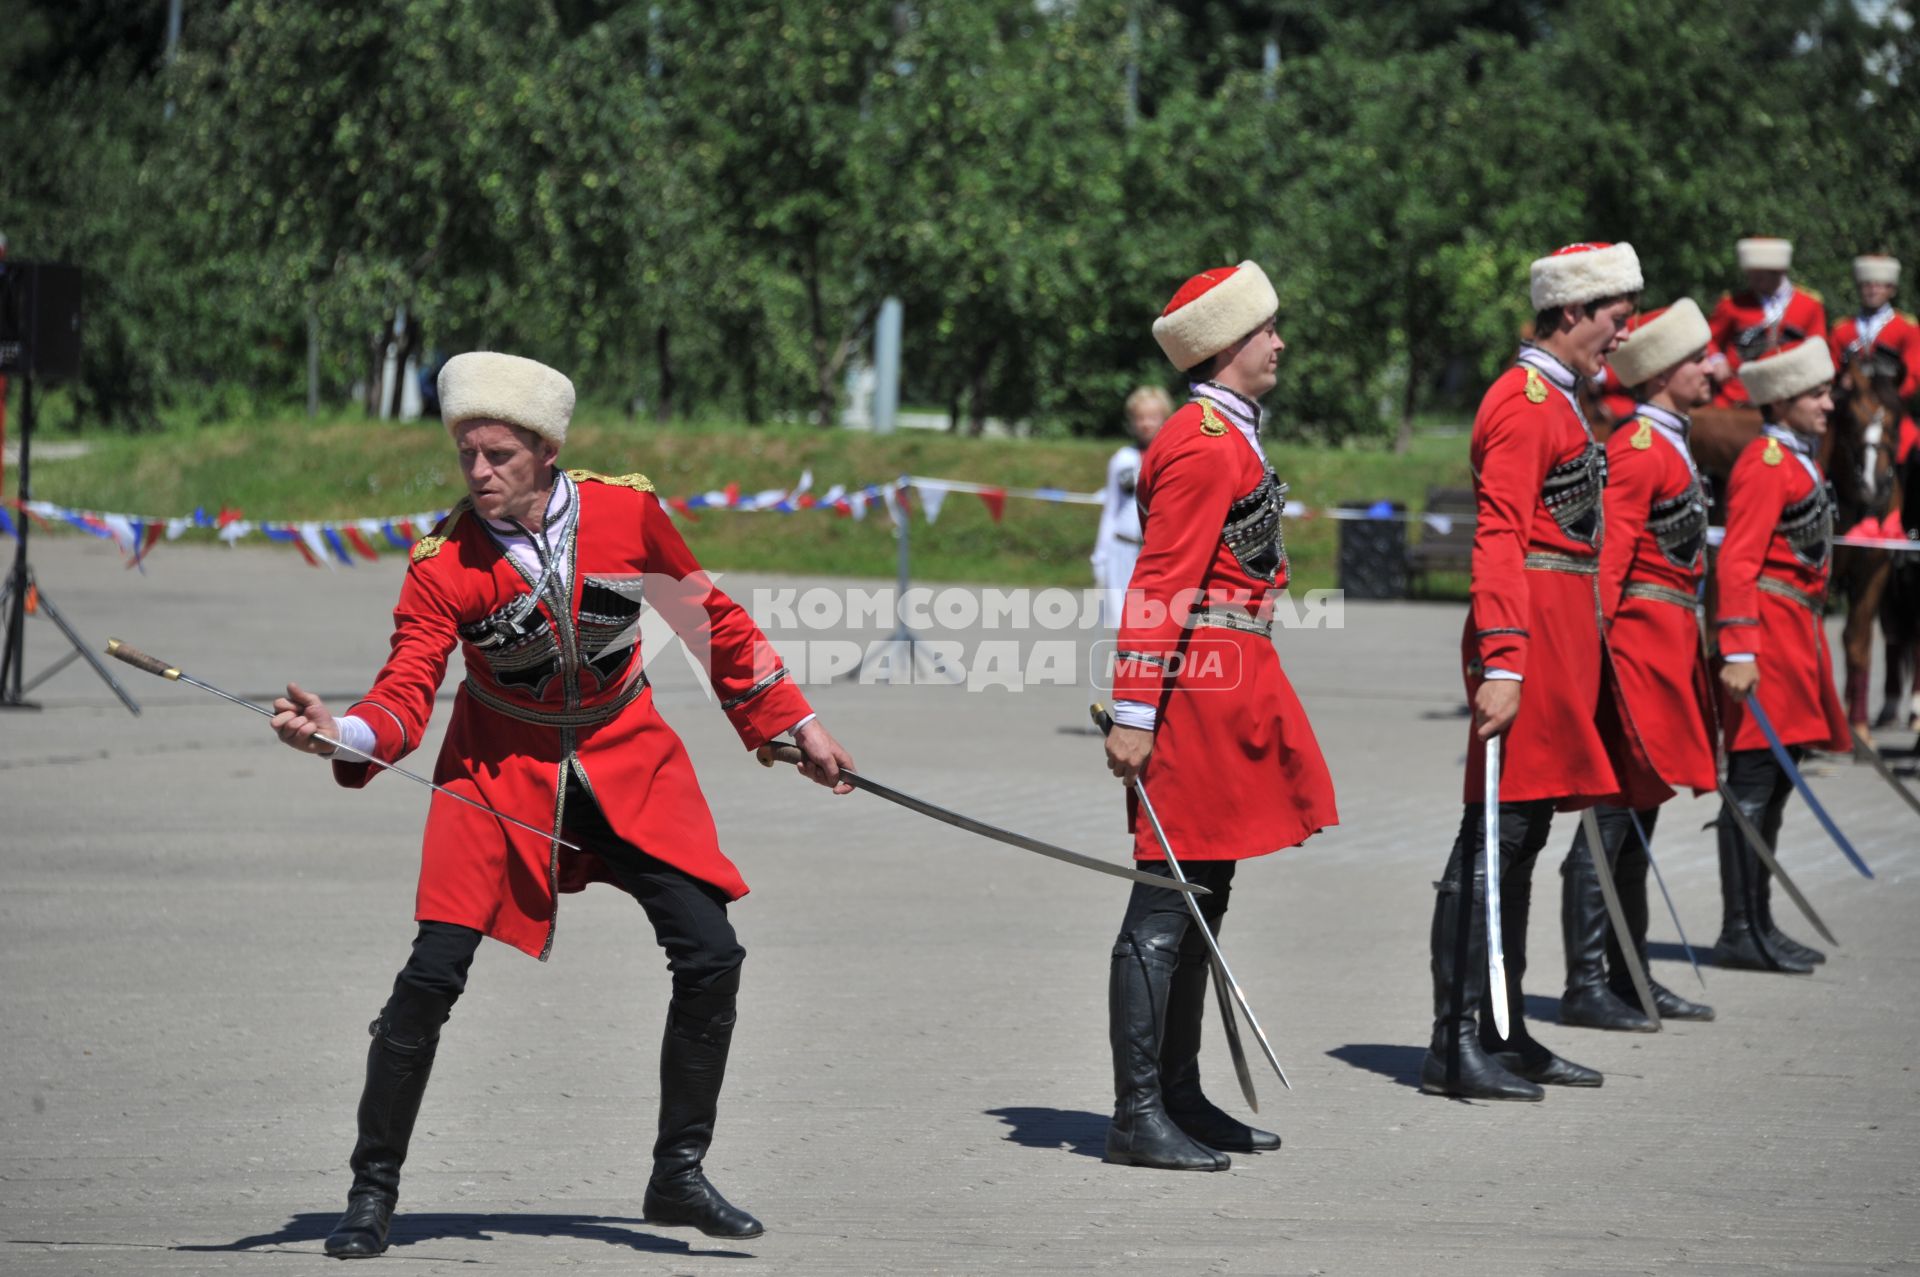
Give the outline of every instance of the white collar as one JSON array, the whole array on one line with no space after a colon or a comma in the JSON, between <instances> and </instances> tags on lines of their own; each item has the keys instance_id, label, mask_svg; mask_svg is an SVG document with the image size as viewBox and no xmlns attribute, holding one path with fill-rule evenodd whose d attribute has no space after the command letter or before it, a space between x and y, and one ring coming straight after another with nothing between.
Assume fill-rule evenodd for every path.
<instances>
[{"instance_id":1,"label":"white collar","mask_svg":"<svg viewBox=\"0 0 1920 1277\"><path fill-rule=\"evenodd\" d=\"M543 538L551 543L556 532L563 530L573 515L573 481L562 471L555 469L555 480L549 496L542 527ZM514 520L486 518L482 520L490 530L503 537L528 537L528 530Z\"/></svg>"},{"instance_id":2,"label":"white collar","mask_svg":"<svg viewBox=\"0 0 1920 1277\"><path fill-rule=\"evenodd\" d=\"M1691 423L1687 416L1648 402L1636 403L1635 414L1657 428L1686 462L1691 473L1697 476L1699 472L1688 446Z\"/></svg>"},{"instance_id":3,"label":"white collar","mask_svg":"<svg viewBox=\"0 0 1920 1277\"><path fill-rule=\"evenodd\" d=\"M1267 416L1259 404L1232 390L1213 382L1191 383L1190 392L1194 397L1205 399L1222 413L1236 427L1265 465L1265 455L1261 448L1259 432Z\"/></svg>"}]
</instances>

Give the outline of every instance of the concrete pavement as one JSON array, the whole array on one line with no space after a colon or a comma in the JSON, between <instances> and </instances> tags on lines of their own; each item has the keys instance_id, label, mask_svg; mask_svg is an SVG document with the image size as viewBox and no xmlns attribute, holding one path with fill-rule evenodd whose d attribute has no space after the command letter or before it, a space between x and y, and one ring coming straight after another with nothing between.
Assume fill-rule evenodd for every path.
<instances>
[{"instance_id":1,"label":"concrete pavement","mask_svg":"<svg viewBox=\"0 0 1920 1277\"><path fill-rule=\"evenodd\" d=\"M678 661L653 665L661 708L690 745L728 848L756 890L733 913L749 953L734 1060L709 1173L769 1225L765 1237L732 1245L640 1223L667 978L641 913L610 888L567 897L549 964L488 944L450 1024L415 1140L387 1267L406 1272L573 1270L678 1273L1920 1273L1920 995L1916 819L1867 769L1831 764L1814 783L1880 877L1857 877L1796 802L1780 852L1845 944L1810 978L1713 971L1702 995L1656 905L1656 974L1719 1008L1720 1021L1642 1037L1558 1027L1557 869L1574 822L1563 821L1539 871L1529 1006L1542 1040L1608 1074L1606 1087L1509 1108L1439 1101L1413 1089L1431 1012L1425 950L1432 891L1459 815L1458 605L1351 605L1340 629L1289 630L1277 640L1335 771L1343 823L1296 851L1242 867L1222 940L1296 1086L1260 1076L1262 1114L1287 1147L1214 1176L1110 1168L1098 1160L1112 1091L1105 1042L1106 957L1126 886L979 840L860 795L838 798L754 764ZM146 712L134 719L79 665L42 688L46 709L0 719L0 1273L318 1272L321 1240L342 1204L367 1027L407 950L423 791L388 778L357 794L335 789L323 767L272 744L261 721L189 689L125 671ZM95 645L113 633L234 690L265 697L289 676L342 701L362 691L381 661L400 563L318 573L285 552L165 545L139 576L99 542L44 538L35 555L44 586ZM1085 686L987 690L838 683L809 693L864 769L898 787L1080 850L1124 858L1121 798L1085 729ZM1710 946L1719 920L1710 802L1678 799L1656 847L1693 941ZM1242 1112L1215 1025L1202 1058L1216 1100ZM30 623L29 674L65 650L50 624ZM728 579L737 596L817 583ZM953 635L971 655L989 635L976 626ZM1783 901L1783 925L1814 940ZM839 625L827 639L880 637Z\"/></svg>"}]
</instances>

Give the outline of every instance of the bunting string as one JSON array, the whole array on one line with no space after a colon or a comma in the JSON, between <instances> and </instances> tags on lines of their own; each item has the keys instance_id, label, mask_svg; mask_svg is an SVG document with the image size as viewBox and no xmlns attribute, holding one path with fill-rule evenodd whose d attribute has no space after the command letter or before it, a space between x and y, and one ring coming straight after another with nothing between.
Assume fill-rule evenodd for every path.
<instances>
[{"instance_id":1,"label":"bunting string","mask_svg":"<svg viewBox=\"0 0 1920 1277\"><path fill-rule=\"evenodd\" d=\"M160 542L173 543L190 532L207 532L232 547L256 535L292 547L311 566L341 567L380 559L382 552L404 552L450 513L446 508L403 515L327 520L254 519L225 504L213 512L202 506L185 515L159 516L74 508L43 500L0 502L0 532L18 537L17 517L24 516L44 528L65 526L117 544L129 568L144 571L147 557ZM691 522L712 511L789 514L820 512L860 521L875 507L883 508L897 527L911 515L911 491L927 523L935 523L953 492L978 496L994 522L1002 521L1008 499L1075 505L1102 505L1105 494L1046 487L1017 487L905 474L890 482L853 487L837 484L816 495L811 471L805 471L793 487L746 492L737 482L717 489L662 500L676 516ZM1418 523L1430 534L1444 536L1475 523L1473 514L1405 511L1385 501L1373 505L1315 508L1289 500L1283 510L1288 519ZM1835 538L1835 544L1904 552L1920 552L1920 540L1908 539L1896 520L1864 521ZM1714 527L1707 533L1712 544L1720 544L1725 529Z\"/></svg>"}]
</instances>

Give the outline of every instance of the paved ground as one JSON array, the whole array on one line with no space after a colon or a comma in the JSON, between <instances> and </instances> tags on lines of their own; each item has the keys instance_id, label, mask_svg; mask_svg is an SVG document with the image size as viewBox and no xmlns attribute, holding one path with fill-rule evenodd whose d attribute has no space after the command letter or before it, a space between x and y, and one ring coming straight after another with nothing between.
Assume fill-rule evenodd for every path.
<instances>
[{"instance_id":1,"label":"paved ground","mask_svg":"<svg viewBox=\"0 0 1920 1277\"><path fill-rule=\"evenodd\" d=\"M1290 631L1279 641L1337 775L1344 824L1299 851L1245 868L1223 939L1290 1071L1295 1091L1262 1082L1263 1113L1287 1147L1214 1176L1113 1169L1098 1160L1111 1088L1104 1039L1105 959L1125 887L961 835L860 795L839 799L754 765L673 660L654 666L664 709L691 745L727 843L757 890L734 915L750 952L734 1068L710 1170L771 1231L728 1246L640 1223L666 978L637 909L607 888L565 899L556 954L545 966L490 944L450 1027L415 1143L389 1267L410 1272L581 1270L677 1273L1796 1273L1920 1272L1920 1013L1916 819L1866 769L1832 766L1815 783L1880 875L1856 877L1796 804L1781 852L1847 945L1810 979L1708 971L1719 1020L1643 1038L1554 1026L1560 960L1552 867L1542 868L1531 1010L1546 1041L1607 1072L1606 1087L1512 1108L1444 1102L1412 1089L1430 1013L1425 944L1431 889L1456 821L1463 723L1456 716L1457 605L1354 605L1342 630ZM0 717L0 1271L26 1274L314 1271L341 1198L367 1025L405 953L422 793L396 781L348 794L238 709L128 671L147 712L132 719L81 666L43 687L44 712ZM144 576L124 571L110 547L63 538L42 543L37 567L56 601L95 644L117 633L197 673L259 696L288 676L351 697L377 668L399 565L316 573L284 553L166 546ZM1003 691L840 685L814 690L817 706L867 770L902 787L1093 853L1123 856L1118 794L1082 727L1087 692L1071 685ZM1681 803L1662 823L1662 862L1693 940L1710 944L1718 919L1705 801ZM1655 919L1659 976L1697 993L1664 918ZM1216 1098L1240 1109L1212 1027L1205 1057ZM34 621L29 670L65 650L50 625Z\"/></svg>"}]
</instances>

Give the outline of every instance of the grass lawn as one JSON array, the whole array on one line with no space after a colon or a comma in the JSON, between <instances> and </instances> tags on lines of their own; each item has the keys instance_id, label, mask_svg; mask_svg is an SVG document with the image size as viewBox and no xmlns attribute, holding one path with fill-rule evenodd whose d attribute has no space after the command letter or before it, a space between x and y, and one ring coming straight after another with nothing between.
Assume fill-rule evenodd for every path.
<instances>
[{"instance_id":1,"label":"grass lawn","mask_svg":"<svg viewBox=\"0 0 1920 1277\"><path fill-rule=\"evenodd\" d=\"M88 434L89 453L76 459L36 459L34 496L74 507L147 515L173 515L228 506L255 520L348 518L408 514L449 505L462 493L455 456L437 422L386 423L346 416L316 421L294 418L129 435ZM887 436L796 426L658 427L587 414L573 424L563 463L612 473L643 472L665 496L681 496L738 483L744 491L789 486L810 467L817 493L838 482L855 487L907 473L1011 486L1098 491L1117 440L989 440L910 429ZM978 498L955 492L932 527L915 517L912 572L921 581L1077 586L1090 583L1087 559L1098 518L1097 507L1010 499L998 525ZM719 511L682 526L694 551L714 569L891 577L896 552L885 515L877 510L861 523L815 511L789 516ZM1289 446L1283 429L1268 451L1292 498L1318 510L1343 502L1399 501L1419 510L1428 486L1469 483L1465 434L1420 436L1410 454L1398 457L1383 447ZM1289 522L1286 534L1297 589L1336 585L1337 524L1311 518ZM1437 590L1458 590L1464 583L1440 577Z\"/></svg>"}]
</instances>

